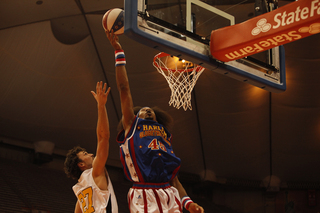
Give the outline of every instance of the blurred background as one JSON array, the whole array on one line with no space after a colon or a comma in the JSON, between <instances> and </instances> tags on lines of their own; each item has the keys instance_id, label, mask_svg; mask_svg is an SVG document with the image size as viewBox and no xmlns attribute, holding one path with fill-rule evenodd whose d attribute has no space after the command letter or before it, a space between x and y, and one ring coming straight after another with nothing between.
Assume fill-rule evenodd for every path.
<instances>
[{"instance_id":1,"label":"blurred background","mask_svg":"<svg viewBox=\"0 0 320 213\"><path fill-rule=\"evenodd\" d=\"M157 106L171 114L174 119L173 139L172 143L176 154L182 161L179 177L191 198L204 207L207 213L265 213L278 212L320 213L320 93L320 34L315 35L285 45L287 91L280 93L272 93L206 69L199 78L192 94L192 110L177 109L168 105L170 90L166 81L152 65L153 58L159 51L136 42L125 35L120 35L120 42L126 54L127 68L134 104L141 106ZM88 0L0 0L0 162L1 171L0 180L1 192L0 212L73 212L76 199L71 188L76 181L67 178L63 172L63 164L66 152L77 144L94 153L96 148L96 127L97 117L96 102L90 93L99 81L107 82L111 89L107 105L111 131L110 152L107 167L114 185L121 213L128 212L126 194L132 183L125 180L119 158L119 148L116 142L117 125L121 117L120 102L115 79L114 52L104 32L101 22L104 13L111 8L124 8L124 1ZM254 1L219 0L215 1L202 1L211 4L223 4L227 8L241 4L241 8L253 9ZM173 8L177 9L184 1L172 0ZM294 1L279 1L279 7ZM248 19L254 17L251 12L245 15ZM242 13L248 10L238 10Z\"/></svg>"}]
</instances>

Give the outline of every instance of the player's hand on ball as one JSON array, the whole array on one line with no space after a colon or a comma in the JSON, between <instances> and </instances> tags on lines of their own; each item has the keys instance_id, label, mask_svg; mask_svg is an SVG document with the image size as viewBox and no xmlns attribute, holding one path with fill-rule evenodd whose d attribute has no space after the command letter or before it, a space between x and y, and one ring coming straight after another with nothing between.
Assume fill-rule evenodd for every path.
<instances>
[{"instance_id":1,"label":"player's hand on ball","mask_svg":"<svg viewBox=\"0 0 320 213\"><path fill-rule=\"evenodd\" d=\"M196 203L191 203L189 207L189 212L192 213L204 213L204 209Z\"/></svg>"},{"instance_id":2,"label":"player's hand on ball","mask_svg":"<svg viewBox=\"0 0 320 213\"><path fill-rule=\"evenodd\" d=\"M114 34L113 30L111 30L111 32L107 30L105 30L105 32L111 44L115 50L119 50L122 49L121 45L120 45L118 36Z\"/></svg>"}]
</instances>

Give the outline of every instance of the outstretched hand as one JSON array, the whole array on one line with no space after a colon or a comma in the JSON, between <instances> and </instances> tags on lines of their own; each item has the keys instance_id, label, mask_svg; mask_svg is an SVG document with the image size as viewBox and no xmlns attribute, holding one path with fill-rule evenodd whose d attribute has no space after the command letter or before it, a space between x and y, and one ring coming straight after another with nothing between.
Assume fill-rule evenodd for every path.
<instances>
[{"instance_id":1,"label":"outstretched hand","mask_svg":"<svg viewBox=\"0 0 320 213\"><path fill-rule=\"evenodd\" d=\"M100 82L97 82L96 88L96 92L92 91L91 92L94 97L96 100L99 106L100 105L105 105L107 101L107 98L111 88L109 87L107 91L106 92L107 85L105 82L103 86L103 84L101 80Z\"/></svg>"},{"instance_id":2,"label":"outstretched hand","mask_svg":"<svg viewBox=\"0 0 320 213\"><path fill-rule=\"evenodd\" d=\"M118 36L114 34L113 30L111 30L111 32L107 30L105 32L111 44L115 50L119 50L122 49L122 48L119 42L119 38Z\"/></svg>"},{"instance_id":3,"label":"outstretched hand","mask_svg":"<svg viewBox=\"0 0 320 213\"><path fill-rule=\"evenodd\" d=\"M192 213L204 213L204 209L196 203L191 203L189 206L189 212Z\"/></svg>"}]
</instances>

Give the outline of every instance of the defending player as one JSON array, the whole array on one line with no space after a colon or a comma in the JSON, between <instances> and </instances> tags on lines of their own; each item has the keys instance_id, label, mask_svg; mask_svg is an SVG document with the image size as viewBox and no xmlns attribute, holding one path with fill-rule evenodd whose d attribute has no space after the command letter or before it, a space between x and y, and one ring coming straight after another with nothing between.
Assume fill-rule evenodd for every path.
<instances>
[{"instance_id":1,"label":"defending player","mask_svg":"<svg viewBox=\"0 0 320 213\"><path fill-rule=\"evenodd\" d=\"M73 191L77 197L77 201L74 213L83 213L87 212L106 213L106 209L110 204L111 201L112 210L108 213L118 213L118 208L116 199L110 178L105 168L105 165L108 158L109 150L109 136L110 138L109 124L106 107L105 106L110 89L109 87L106 92L107 85L100 82L98 82L96 88L96 92L91 91L97 102L98 113L97 130L97 148L95 157L91 154L87 153L85 149L79 146L75 147L68 152L64 165L64 169L67 176L74 179L78 179L78 183L73 186Z\"/></svg>"},{"instance_id":2,"label":"defending player","mask_svg":"<svg viewBox=\"0 0 320 213\"><path fill-rule=\"evenodd\" d=\"M126 177L133 182L133 186L128 193L128 200L130 211L132 213L140 212L149 213L167 212L174 213L182 212L182 205L191 213L203 213L204 211L202 207L195 203L188 197L186 192L176 176L180 167L180 159L176 157L172 149L171 142L171 135L164 124L167 124L167 119L161 119L168 114L158 110L155 111L149 107L142 107L137 114L135 114L125 64L125 55L119 42L119 38L111 32L106 31L106 34L111 44L115 50L116 66L116 76L117 84L120 95L122 115L122 129L117 138L120 148L121 159Z\"/></svg>"}]
</instances>

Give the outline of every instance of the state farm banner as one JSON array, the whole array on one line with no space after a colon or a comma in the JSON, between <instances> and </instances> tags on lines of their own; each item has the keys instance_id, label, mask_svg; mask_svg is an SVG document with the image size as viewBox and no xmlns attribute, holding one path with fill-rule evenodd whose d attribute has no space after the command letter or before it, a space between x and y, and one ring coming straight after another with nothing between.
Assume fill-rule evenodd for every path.
<instances>
[{"instance_id":1,"label":"state farm banner","mask_svg":"<svg viewBox=\"0 0 320 213\"><path fill-rule=\"evenodd\" d=\"M306 37L320 32L320 0L299 0L279 8L271 12L266 13L241 23L212 31L211 36L210 45L211 55L215 58L221 61L226 62L239 59L251 55Z\"/></svg>"}]
</instances>

